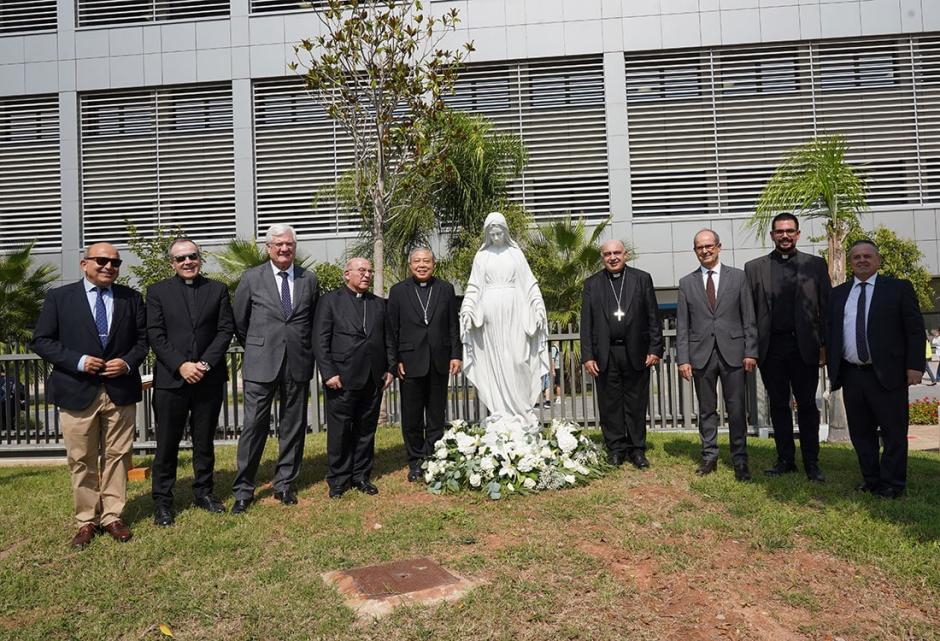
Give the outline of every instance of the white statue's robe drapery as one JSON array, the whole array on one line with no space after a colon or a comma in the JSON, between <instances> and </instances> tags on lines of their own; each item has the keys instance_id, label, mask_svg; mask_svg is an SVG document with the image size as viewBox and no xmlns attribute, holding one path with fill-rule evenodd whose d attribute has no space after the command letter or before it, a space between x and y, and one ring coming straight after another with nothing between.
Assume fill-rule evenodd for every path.
<instances>
[{"instance_id":1,"label":"white statue's robe drapery","mask_svg":"<svg viewBox=\"0 0 940 641\"><path fill-rule=\"evenodd\" d=\"M492 416L524 416L534 418L533 406L541 398L542 376L549 372L546 311L538 285L521 250L511 240L503 246L485 245L476 254L460 311L464 349L464 372Z\"/></svg>"}]
</instances>

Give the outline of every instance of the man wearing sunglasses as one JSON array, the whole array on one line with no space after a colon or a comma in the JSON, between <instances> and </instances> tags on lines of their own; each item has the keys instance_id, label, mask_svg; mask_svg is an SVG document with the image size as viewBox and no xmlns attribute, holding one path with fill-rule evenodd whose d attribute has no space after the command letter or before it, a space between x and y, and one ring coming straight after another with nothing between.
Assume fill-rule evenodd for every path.
<instances>
[{"instance_id":1,"label":"man wearing sunglasses","mask_svg":"<svg viewBox=\"0 0 940 641\"><path fill-rule=\"evenodd\" d=\"M187 424L190 426L193 451L193 493L195 506L213 513L222 513L226 509L213 495L214 450L213 444L228 374L225 357L234 331L233 314L226 285L201 276L202 257L196 244L188 238L178 238L169 246L168 257L175 275L150 286L147 291L148 338L157 358L154 370L154 390L153 403L157 422L156 437L157 445L152 474L152 491L155 525L166 527L174 524L173 489L176 480L179 445Z\"/></svg>"},{"instance_id":2,"label":"man wearing sunglasses","mask_svg":"<svg viewBox=\"0 0 940 641\"><path fill-rule=\"evenodd\" d=\"M141 382L138 367L148 354L144 304L138 291L114 283L122 262L116 248L108 243L97 243L88 247L79 264L84 275L80 281L54 289L47 294L35 328L32 349L54 366L45 387L47 399L58 406L62 434L65 442L72 484L75 514L80 527L70 545L83 549L102 530L120 542L127 542L133 534L121 519L126 500L127 472L131 465L135 420L135 405L142 399Z\"/></svg>"},{"instance_id":3,"label":"man wearing sunglasses","mask_svg":"<svg viewBox=\"0 0 940 641\"><path fill-rule=\"evenodd\" d=\"M826 317L831 286L827 264L823 258L796 250L800 234L798 219L792 213L780 213L772 219L770 235L776 248L769 254L750 261L745 266L745 273L753 298L758 330L758 367L769 397L770 412L778 461L764 473L773 476L796 472L791 392L796 401L801 451L806 476L811 482L821 483L826 480L819 466L819 412L815 402L820 367L826 363Z\"/></svg>"}]
</instances>

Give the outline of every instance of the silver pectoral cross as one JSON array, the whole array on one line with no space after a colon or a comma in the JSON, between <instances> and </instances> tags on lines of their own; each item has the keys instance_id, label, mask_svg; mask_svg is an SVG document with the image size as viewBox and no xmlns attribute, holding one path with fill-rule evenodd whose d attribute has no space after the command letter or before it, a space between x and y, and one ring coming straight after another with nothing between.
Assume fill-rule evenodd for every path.
<instances>
[{"instance_id":1,"label":"silver pectoral cross","mask_svg":"<svg viewBox=\"0 0 940 641\"><path fill-rule=\"evenodd\" d=\"M623 319L624 313L619 307L614 313L614 316L618 319L616 320L620 321Z\"/></svg>"}]
</instances>

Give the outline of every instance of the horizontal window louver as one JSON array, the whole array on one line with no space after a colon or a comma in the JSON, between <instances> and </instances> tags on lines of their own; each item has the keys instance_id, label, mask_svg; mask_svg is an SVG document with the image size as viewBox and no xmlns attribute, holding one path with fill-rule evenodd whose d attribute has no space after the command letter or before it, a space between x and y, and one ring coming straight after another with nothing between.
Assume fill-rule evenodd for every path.
<instances>
[{"instance_id":1,"label":"horizontal window louver","mask_svg":"<svg viewBox=\"0 0 940 641\"><path fill-rule=\"evenodd\" d=\"M83 27L172 20L228 16L230 9L230 0L78 0L77 6L78 26Z\"/></svg>"},{"instance_id":2,"label":"horizontal window louver","mask_svg":"<svg viewBox=\"0 0 940 641\"><path fill-rule=\"evenodd\" d=\"M844 133L852 149L848 159L864 171L870 188L869 205L926 204L932 197L924 184L929 166L926 141L937 133L938 38L919 36L658 52L626 55L627 105L633 212L635 216L752 214L759 193L787 151L821 133Z\"/></svg>"},{"instance_id":3,"label":"horizontal window louver","mask_svg":"<svg viewBox=\"0 0 940 641\"><path fill-rule=\"evenodd\" d=\"M353 165L353 145L345 133L306 92L302 81L296 77L255 81L253 85L254 133L256 176L257 225L259 238L271 224L287 222L294 226L298 233L306 237L357 232L361 226L359 216L353 212L341 210L330 192L337 181Z\"/></svg>"},{"instance_id":4,"label":"horizontal window louver","mask_svg":"<svg viewBox=\"0 0 940 641\"><path fill-rule=\"evenodd\" d=\"M81 96L81 180L83 243L105 241L121 243L127 240L127 222L135 225L142 234L148 235L158 227L171 228L180 227L189 235L200 240L225 240L235 235L235 198L232 94L229 84L212 84L128 92L107 92L88 94Z\"/></svg>"},{"instance_id":5,"label":"horizontal window louver","mask_svg":"<svg viewBox=\"0 0 940 641\"><path fill-rule=\"evenodd\" d=\"M454 109L485 115L500 130L519 136L528 150L529 163L521 179L511 185L511 197L541 221L572 214L596 221L607 217L610 209L602 58L593 56L541 60L504 64L472 64L461 70L453 95L444 98L448 105Z\"/></svg>"},{"instance_id":6,"label":"horizontal window louver","mask_svg":"<svg viewBox=\"0 0 940 641\"><path fill-rule=\"evenodd\" d=\"M328 5L327 0L250 0L250 13L259 13L276 12L300 10L320 10L325 9Z\"/></svg>"},{"instance_id":7,"label":"horizontal window louver","mask_svg":"<svg viewBox=\"0 0 940 641\"><path fill-rule=\"evenodd\" d=\"M0 4L0 35L13 33L54 30L57 28L57 0L3 0Z\"/></svg>"},{"instance_id":8,"label":"horizontal window louver","mask_svg":"<svg viewBox=\"0 0 940 641\"><path fill-rule=\"evenodd\" d=\"M33 242L36 249L61 250L61 196L58 95L37 95L24 98L0 99L0 250L7 250Z\"/></svg>"}]
</instances>

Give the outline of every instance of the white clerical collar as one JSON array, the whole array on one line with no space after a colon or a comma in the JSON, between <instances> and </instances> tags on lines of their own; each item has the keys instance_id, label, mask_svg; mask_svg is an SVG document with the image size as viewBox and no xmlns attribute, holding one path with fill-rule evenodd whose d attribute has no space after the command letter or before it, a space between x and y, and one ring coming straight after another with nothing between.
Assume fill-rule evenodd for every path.
<instances>
[{"instance_id":1,"label":"white clerical collar","mask_svg":"<svg viewBox=\"0 0 940 641\"><path fill-rule=\"evenodd\" d=\"M721 264L719 260L714 267L710 268L703 266L705 265L700 265L700 269L701 273L706 275L710 270L715 276L720 276Z\"/></svg>"}]
</instances>

